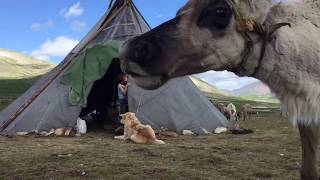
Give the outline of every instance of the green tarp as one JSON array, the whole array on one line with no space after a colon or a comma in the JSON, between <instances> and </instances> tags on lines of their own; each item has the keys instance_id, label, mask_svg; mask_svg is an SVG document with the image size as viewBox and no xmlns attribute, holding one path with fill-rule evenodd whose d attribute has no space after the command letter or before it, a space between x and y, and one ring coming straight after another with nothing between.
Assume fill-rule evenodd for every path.
<instances>
[{"instance_id":1,"label":"green tarp","mask_svg":"<svg viewBox=\"0 0 320 180\"><path fill-rule=\"evenodd\" d=\"M69 87L70 88L69 93L69 103L72 105L79 105L85 108L87 101L87 97L89 94L92 86L95 81L103 77L110 65L113 59L119 56L119 48L122 42L114 41L110 41L104 45L99 44L92 47L88 48L84 51L75 59L73 64L66 70L61 78L61 83Z\"/></svg>"}]
</instances>

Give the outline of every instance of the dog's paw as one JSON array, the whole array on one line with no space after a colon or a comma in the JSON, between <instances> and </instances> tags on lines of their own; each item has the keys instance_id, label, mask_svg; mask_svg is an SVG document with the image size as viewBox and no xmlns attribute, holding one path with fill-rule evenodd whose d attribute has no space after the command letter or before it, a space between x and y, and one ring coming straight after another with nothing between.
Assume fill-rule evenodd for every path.
<instances>
[{"instance_id":1,"label":"dog's paw","mask_svg":"<svg viewBox=\"0 0 320 180\"><path fill-rule=\"evenodd\" d=\"M161 140L157 140L156 139L155 144L165 144L165 142Z\"/></svg>"},{"instance_id":2,"label":"dog's paw","mask_svg":"<svg viewBox=\"0 0 320 180\"><path fill-rule=\"evenodd\" d=\"M114 136L114 139L121 140L125 140L124 136Z\"/></svg>"}]
</instances>

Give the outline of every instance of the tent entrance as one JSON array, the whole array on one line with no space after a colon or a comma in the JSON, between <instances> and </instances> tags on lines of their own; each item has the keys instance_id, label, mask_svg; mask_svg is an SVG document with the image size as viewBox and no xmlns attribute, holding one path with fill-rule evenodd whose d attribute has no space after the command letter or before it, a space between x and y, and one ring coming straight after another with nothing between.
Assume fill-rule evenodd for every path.
<instances>
[{"instance_id":1,"label":"tent entrance","mask_svg":"<svg viewBox=\"0 0 320 180\"><path fill-rule=\"evenodd\" d=\"M101 79L95 81L89 94L87 98L87 107L82 109L79 116L87 121L88 131L93 130L102 129L106 126L116 126L119 114L118 109L116 104L118 93L117 87L118 85L118 79L119 75L123 74L120 68L120 62L118 58L114 58L107 71Z\"/></svg>"}]
</instances>

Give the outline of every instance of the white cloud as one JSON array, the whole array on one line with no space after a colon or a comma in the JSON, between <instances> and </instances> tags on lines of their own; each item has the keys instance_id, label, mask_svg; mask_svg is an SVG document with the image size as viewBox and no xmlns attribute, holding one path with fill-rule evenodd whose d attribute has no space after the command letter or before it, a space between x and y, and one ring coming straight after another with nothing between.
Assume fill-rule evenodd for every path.
<instances>
[{"instance_id":1,"label":"white cloud","mask_svg":"<svg viewBox=\"0 0 320 180\"><path fill-rule=\"evenodd\" d=\"M67 9L68 8L64 8L60 10L60 14L66 18L74 17L78 17L82 15L84 12L84 8L82 7L81 6L80 2L76 2L78 3L72 5L72 6Z\"/></svg>"},{"instance_id":2,"label":"white cloud","mask_svg":"<svg viewBox=\"0 0 320 180\"><path fill-rule=\"evenodd\" d=\"M47 22L43 23L36 22L32 23L30 28L31 28L32 31L40 31L45 30L52 27L53 25L53 21L49 20Z\"/></svg>"},{"instance_id":3,"label":"white cloud","mask_svg":"<svg viewBox=\"0 0 320 180\"><path fill-rule=\"evenodd\" d=\"M239 77L233 73L231 72L225 71L219 72L213 71L209 71L205 73L197 74L196 76L213 85L220 89L233 90L238 89L244 86L252 83L258 81L258 80L248 77Z\"/></svg>"},{"instance_id":4,"label":"white cloud","mask_svg":"<svg viewBox=\"0 0 320 180\"><path fill-rule=\"evenodd\" d=\"M46 40L39 48L31 52L30 55L37 59L48 60L52 57L63 57L67 55L79 42L79 41L67 37L61 36L58 37L52 40L50 39Z\"/></svg>"},{"instance_id":5,"label":"white cloud","mask_svg":"<svg viewBox=\"0 0 320 180\"><path fill-rule=\"evenodd\" d=\"M161 14L159 14L154 17L156 18L162 18L166 16L162 14Z\"/></svg>"},{"instance_id":6,"label":"white cloud","mask_svg":"<svg viewBox=\"0 0 320 180\"><path fill-rule=\"evenodd\" d=\"M33 58L40 60L50 60L50 56L40 55L32 55Z\"/></svg>"},{"instance_id":7,"label":"white cloud","mask_svg":"<svg viewBox=\"0 0 320 180\"><path fill-rule=\"evenodd\" d=\"M82 21L76 20L72 22L71 25L71 29L76 32L80 32L83 31L86 26L86 22L84 21Z\"/></svg>"},{"instance_id":8,"label":"white cloud","mask_svg":"<svg viewBox=\"0 0 320 180\"><path fill-rule=\"evenodd\" d=\"M8 54L10 53L0 51L0 57L8 58L12 58L12 55Z\"/></svg>"}]
</instances>

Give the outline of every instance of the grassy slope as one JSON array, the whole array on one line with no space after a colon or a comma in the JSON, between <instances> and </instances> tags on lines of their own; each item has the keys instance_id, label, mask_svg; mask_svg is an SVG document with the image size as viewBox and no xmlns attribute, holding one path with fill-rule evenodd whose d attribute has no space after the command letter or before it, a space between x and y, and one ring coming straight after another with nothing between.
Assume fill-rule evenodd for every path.
<instances>
[{"instance_id":1,"label":"grassy slope","mask_svg":"<svg viewBox=\"0 0 320 180\"><path fill-rule=\"evenodd\" d=\"M28 78L41 75L47 72L55 66L55 65L46 61L37 60L30 57L26 55L12 51L1 49L0 50L0 79L21 79Z\"/></svg>"},{"instance_id":2,"label":"grassy slope","mask_svg":"<svg viewBox=\"0 0 320 180\"><path fill-rule=\"evenodd\" d=\"M31 77L33 78L21 79L0 79L0 110L7 106L8 104L18 97L30 87L32 86L32 84L40 77Z\"/></svg>"},{"instance_id":3,"label":"grassy slope","mask_svg":"<svg viewBox=\"0 0 320 180\"><path fill-rule=\"evenodd\" d=\"M16 98L29 88L40 76L52 69L55 65L46 61L37 60L32 58L28 56L17 52L1 49L0 50L0 110L7 106L10 102Z\"/></svg>"},{"instance_id":4,"label":"grassy slope","mask_svg":"<svg viewBox=\"0 0 320 180\"><path fill-rule=\"evenodd\" d=\"M239 89L232 91L232 94L238 96L272 96L272 95L271 91L267 85L262 82L258 81L245 86Z\"/></svg>"},{"instance_id":5,"label":"grassy slope","mask_svg":"<svg viewBox=\"0 0 320 180\"><path fill-rule=\"evenodd\" d=\"M235 104L239 109L244 103L248 103L253 105L254 106L264 106L270 108L275 108L275 109L279 108L279 102L276 98L268 96L234 96L230 95L226 92L222 91L198 78L193 76L189 77L199 89L212 101L218 103L224 103L226 106L229 102Z\"/></svg>"},{"instance_id":6,"label":"grassy slope","mask_svg":"<svg viewBox=\"0 0 320 180\"><path fill-rule=\"evenodd\" d=\"M220 90L212 85L211 85L204 81L199 78L198 78L194 76L190 76L190 78L193 82L202 92L209 93L213 94L217 96L228 96L228 93L225 92Z\"/></svg>"}]
</instances>

